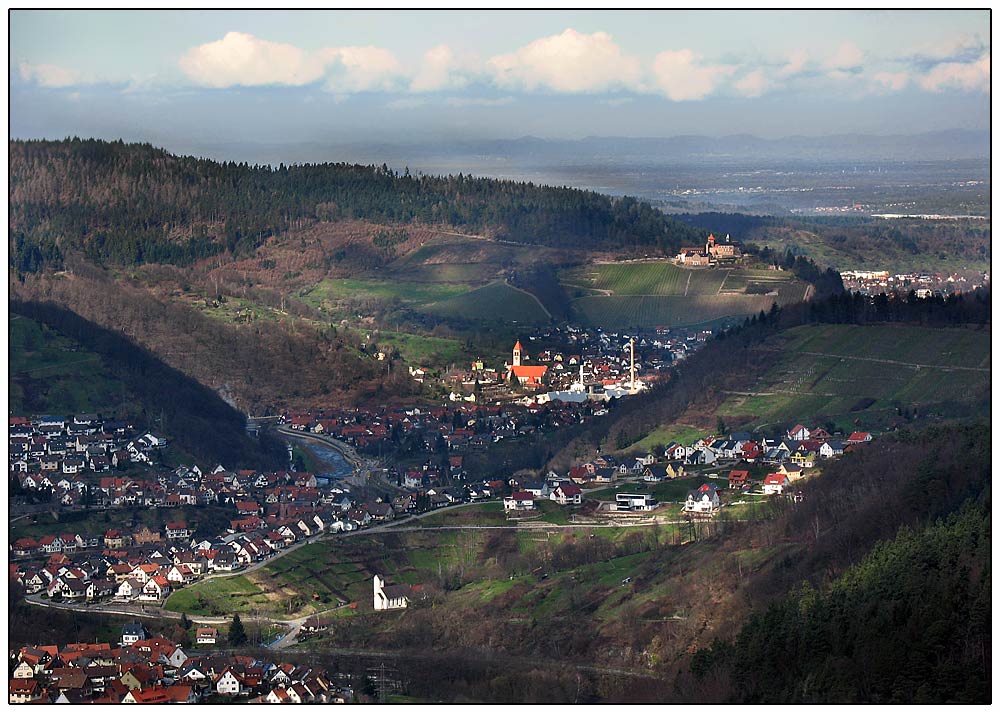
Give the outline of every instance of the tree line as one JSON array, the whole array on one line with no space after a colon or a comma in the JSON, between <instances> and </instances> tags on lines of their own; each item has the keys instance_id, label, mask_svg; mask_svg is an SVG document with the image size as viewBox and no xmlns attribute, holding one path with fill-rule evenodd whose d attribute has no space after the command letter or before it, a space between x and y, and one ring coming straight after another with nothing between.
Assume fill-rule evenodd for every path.
<instances>
[{"instance_id":1,"label":"tree line","mask_svg":"<svg viewBox=\"0 0 1000 713\"><path fill-rule=\"evenodd\" d=\"M74 138L61 141L10 141L10 216L11 266L25 273L58 263L67 249L80 250L100 262L128 265L154 262L185 264L219 253L248 254L272 235L320 221L359 219L389 224L427 224L485 233L512 242L563 247L640 248L673 253L684 243L702 243L704 231L669 218L645 202L628 197L614 198L590 191L463 175L433 176L401 174L383 166L337 163L267 166L175 156L150 145Z\"/></svg>"}]
</instances>

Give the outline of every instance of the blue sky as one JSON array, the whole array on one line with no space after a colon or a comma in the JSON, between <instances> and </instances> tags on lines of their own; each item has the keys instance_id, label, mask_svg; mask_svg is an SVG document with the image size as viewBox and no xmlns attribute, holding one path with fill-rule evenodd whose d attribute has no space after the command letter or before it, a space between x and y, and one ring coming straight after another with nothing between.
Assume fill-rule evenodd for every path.
<instances>
[{"instance_id":1,"label":"blue sky","mask_svg":"<svg viewBox=\"0 0 1000 713\"><path fill-rule=\"evenodd\" d=\"M231 141L271 143L499 138L527 135L569 139L590 135L654 136L749 133L769 137L847 133L908 133L951 128L988 129L990 76L989 15L987 11L297 11L18 11L10 14L11 134L16 137L100 136L165 144Z\"/></svg>"}]
</instances>

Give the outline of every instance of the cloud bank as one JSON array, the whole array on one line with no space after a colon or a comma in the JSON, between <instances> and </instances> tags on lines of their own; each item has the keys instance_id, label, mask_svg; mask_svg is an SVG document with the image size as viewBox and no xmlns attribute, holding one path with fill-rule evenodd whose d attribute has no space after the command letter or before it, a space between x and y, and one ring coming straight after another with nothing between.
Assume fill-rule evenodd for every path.
<instances>
[{"instance_id":1,"label":"cloud bank","mask_svg":"<svg viewBox=\"0 0 1000 713\"><path fill-rule=\"evenodd\" d=\"M219 90L235 87L287 86L300 87L314 85L339 97L365 92L393 92L411 95L452 92L473 87L499 92L544 92L560 94L660 95L673 102L696 102L715 95L752 99L774 92L842 91L849 86L857 93L892 93L905 91L989 93L991 49L979 36L954 37L892 57L864 51L850 39L840 42L833 50L797 49L780 54L714 60L693 47L667 48L644 60L632 54L607 32L584 33L568 27L562 33L542 37L511 51L486 58L458 55L449 44L438 44L425 51L420 60L404 66L390 49L374 46L342 46L308 49L242 32L230 31L220 39L189 48L179 59L178 68L192 85ZM25 82L49 89L67 89L98 82L79 71L54 64L19 62L16 74ZM445 97L448 106L500 106L514 100L506 95L502 99ZM416 101L388 105L397 108L420 106ZM132 83L122 91L133 91Z\"/></svg>"}]
</instances>

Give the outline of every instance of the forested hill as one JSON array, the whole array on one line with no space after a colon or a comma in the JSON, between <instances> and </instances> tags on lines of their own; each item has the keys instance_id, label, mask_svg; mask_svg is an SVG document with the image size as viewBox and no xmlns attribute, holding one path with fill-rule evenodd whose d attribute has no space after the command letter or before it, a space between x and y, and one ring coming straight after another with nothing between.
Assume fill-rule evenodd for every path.
<instances>
[{"instance_id":1,"label":"forested hill","mask_svg":"<svg viewBox=\"0 0 1000 713\"><path fill-rule=\"evenodd\" d=\"M341 164L258 166L175 156L149 145L74 139L59 141L11 141L9 174L11 266L23 272L36 271L46 264L57 266L66 250L80 250L100 262L123 264L158 262L182 264L226 251L245 255L272 235L320 220L361 219L379 223L415 223L444 226L526 244L604 249L641 248L674 252L683 244L700 244L705 231L668 218L646 203L630 198L613 198L593 192L465 176L440 177L401 175L385 167Z\"/></svg>"}]
</instances>

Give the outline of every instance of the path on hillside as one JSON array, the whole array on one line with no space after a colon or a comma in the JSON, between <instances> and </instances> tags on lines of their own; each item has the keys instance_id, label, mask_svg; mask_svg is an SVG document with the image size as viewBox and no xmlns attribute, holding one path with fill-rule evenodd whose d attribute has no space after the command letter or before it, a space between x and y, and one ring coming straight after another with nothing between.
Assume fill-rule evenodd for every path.
<instances>
[{"instance_id":1,"label":"path on hillside","mask_svg":"<svg viewBox=\"0 0 1000 713\"><path fill-rule=\"evenodd\" d=\"M717 291L717 295L721 295L726 281L733 271L728 271L724 277L722 282L721 282ZM689 280L690 282L690 275Z\"/></svg>"},{"instance_id":2,"label":"path on hillside","mask_svg":"<svg viewBox=\"0 0 1000 713\"><path fill-rule=\"evenodd\" d=\"M806 355L846 360L872 362L916 368L939 369L947 371L955 370L985 373L992 373L990 368L949 365L943 365L925 364L878 358L809 351L793 351L794 354ZM761 347L760 349L764 351L787 354L788 350L775 348Z\"/></svg>"},{"instance_id":3,"label":"path on hillside","mask_svg":"<svg viewBox=\"0 0 1000 713\"><path fill-rule=\"evenodd\" d=\"M818 396L833 397L840 396L843 394L808 391L781 390L769 391L746 391L722 390L722 393L741 396L748 396L752 397L763 396L798 395L807 396Z\"/></svg>"},{"instance_id":4,"label":"path on hillside","mask_svg":"<svg viewBox=\"0 0 1000 713\"><path fill-rule=\"evenodd\" d=\"M526 295L536 302L541 309L550 320L554 318L551 314L537 296L524 289L515 286L505 279L504 284L510 288Z\"/></svg>"}]
</instances>

